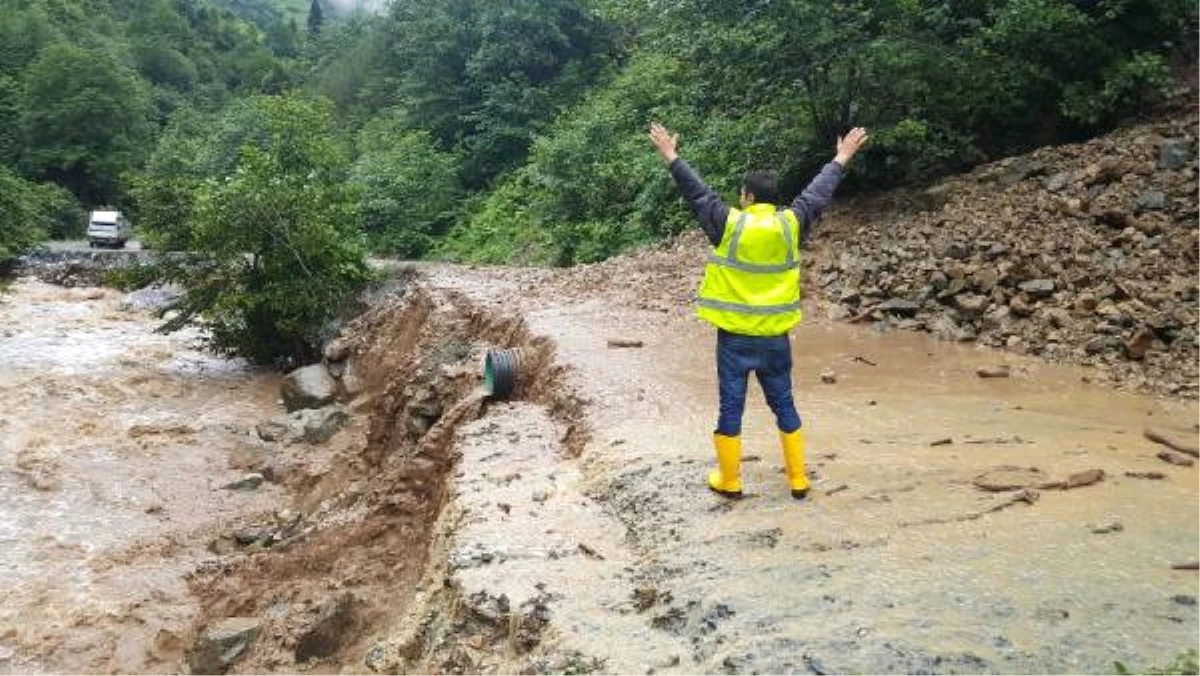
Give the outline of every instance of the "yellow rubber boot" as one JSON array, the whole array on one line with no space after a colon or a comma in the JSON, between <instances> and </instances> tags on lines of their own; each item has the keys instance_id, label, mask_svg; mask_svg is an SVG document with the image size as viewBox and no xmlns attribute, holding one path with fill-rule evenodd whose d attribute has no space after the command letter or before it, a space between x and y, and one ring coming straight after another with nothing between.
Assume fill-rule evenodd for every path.
<instances>
[{"instance_id":1,"label":"yellow rubber boot","mask_svg":"<svg viewBox=\"0 0 1200 676\"><path fill-rule=\"evenodd\" d=\"M781 443L787 477L792 496L797 499L804 499L808 493L809 485L805 472L804 453L804 437L801 428L789 433L780 433Z\"/></svg>"},{"instance_id":2,"label":"yellow rubber boot","mask_svg":"<svg viewBox=\"0 0 1200 676\"><path fill-rule=\"evenodd\" d=\"M717 459L718 469L708 473L708 484L711 489L722 496L732 498L742 498L742 483L740 477L741 443L740 437L734 437L717 434L713 435Z\"/></svg>"}]
</instances>

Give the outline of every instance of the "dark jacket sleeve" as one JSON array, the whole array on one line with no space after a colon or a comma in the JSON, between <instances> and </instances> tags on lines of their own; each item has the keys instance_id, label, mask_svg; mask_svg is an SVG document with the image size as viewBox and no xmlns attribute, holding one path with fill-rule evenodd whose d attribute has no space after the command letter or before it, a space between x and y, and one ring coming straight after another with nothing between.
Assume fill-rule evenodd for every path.
<instances>
[{"instance_id":1,"label":"dark jacket sleeve","mask_svg":"<svg viewBox=\"0 0 1200 676\"><path fill-rule=\"evenodd\" d=\"M794 212L801 226L801 240L806 239L809 235L813 225L832 201L833 195L843 176L843 167L837 162L831 161L824 166L819 174L815 177L801 194L795 198L790 207Z\"/></svg>"},{"instance_id":2,"label":"dark jacket sleeve","mask_svg":"<svg viewBox=\"0 0 1200 676\"><path fill-rule=\"evenodd\" d=\"M724 230L730 209L716 193L709 188L684 159L678 157L670 165L671 175L714 248L719 245L724 235Z\"/></svg>"}]
</instances>

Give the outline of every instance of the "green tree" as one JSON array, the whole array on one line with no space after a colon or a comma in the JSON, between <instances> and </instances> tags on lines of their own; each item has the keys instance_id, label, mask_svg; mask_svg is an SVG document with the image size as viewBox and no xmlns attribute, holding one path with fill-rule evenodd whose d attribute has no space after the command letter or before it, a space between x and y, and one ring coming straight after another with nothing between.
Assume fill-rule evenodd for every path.
<instances>
[{"instance_id":1,"label":"green tree","mask_svg":"<svg viewBox=\"0 0 1200 676\"><path fill-rule=\"evenodd\" d=\"M455 156L437 149L428 132L404 130L400 115L376 119L359 134L360 156L353 168L350 180L360 187L362 198L360 211L363 228L373 249L409 258L421 258L445 232L455 216L459 198L458 167Z\"/></svg>"},{"instance_id":2,"label":"green tree","mask_svg":"<svg viewBox=\"0 0 1200 676\"><path fill-rule=\"evenodd\" d=\"M312 0L307 19L307 25L309 33L315 36L321 32L324 21L323 14L319 0Z\"/></svg>"},{"instance_id":3,"label":"green tree","mask_svg":"<svg viewBox=\"0 0 1200 676\"><path fill-rule=\"evenodd\" d=\"M0 220L0 269L6 268L13 258L19 255L40 241L46 235L42 225L44 218L40 196L35 185L23 180L7 168L0 165L0 212L5 215Z\"/></svg>"},{"instance_id":4,"label":"green tree","mask_svg":"<svg viewBox=\"0 0 1200 676\"><path fill-rule=\"evenodd\" d=\"M195 323L207 329L211 345L220 352L241 355L255 362L305 362L316 358L338 310L369 277L355 212L357 194L345 181L348 161L332 134L331 105L288 96L255 98L251 103L261 111L268 135L263 145L244 144L235 170L228 177L208 179L196 188L191 216L191 258L165 267L159 278L180 283L186 291L172 309L178 313L162 327L168 332Z\"/></svg>"},{"instance_id":5,"label":"green tree","mask_svg":"<svg viewBox=\"0 0 1200 676\"><path fill-rule=\"evenodd\" d=\"M24 162L32 176L58 183L69 189L84 203L91 205L117 202L120 196L119 176L136 166L146 153L151 132L151 109L146 87L131 71L116 64L106 53L62 44L56 44L46 48L30 66L25 77L22 123L26 141Z\"/></svg>"}]
</instances>

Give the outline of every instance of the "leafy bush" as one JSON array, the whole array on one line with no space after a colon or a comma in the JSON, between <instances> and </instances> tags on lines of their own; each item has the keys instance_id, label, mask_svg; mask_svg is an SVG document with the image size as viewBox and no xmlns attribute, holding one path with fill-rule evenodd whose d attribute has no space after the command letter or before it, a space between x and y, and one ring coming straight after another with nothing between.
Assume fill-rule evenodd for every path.
<instances>
[{"instance_id":1,"label":"leafy bush","mask_svg":"<svg viewBox=\"0 0 1200 676\"><path fill-rule=\"evenodd\" d=\"M291 96L255 98L251 104L261 112L267 137L263 147L245 144L232 175L204 180L194 191L191 215L189 256L164 263L160 280L182 284L186 292L171 309L177 313L162 328L167 332L189 324L197 324L208 330L211 345L220 352L241 355L257 363L283 362L298 363L314 360L338 310L369 278L362 239L357 230L356 194L345 181L349 160L331 136L331 106Z\"/></svg>"}]
</instances>

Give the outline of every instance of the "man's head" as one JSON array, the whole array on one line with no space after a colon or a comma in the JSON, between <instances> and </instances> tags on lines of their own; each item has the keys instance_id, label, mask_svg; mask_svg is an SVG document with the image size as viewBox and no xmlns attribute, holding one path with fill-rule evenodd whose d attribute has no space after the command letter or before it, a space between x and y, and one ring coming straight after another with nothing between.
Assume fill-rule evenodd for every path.
<instances>
[{"instance_id":1,"label":"man's head","mask_svg":"<svg viewBox=\"0 0 1200 676\"><path fill-rule=\"evenodd\" d=\"M778 200L778 173L771 171L763 171L757 170L746 173L740 196L741 207L744 208L752 204L759 203L775 204Z\"/></svg>"}]
</instances>

